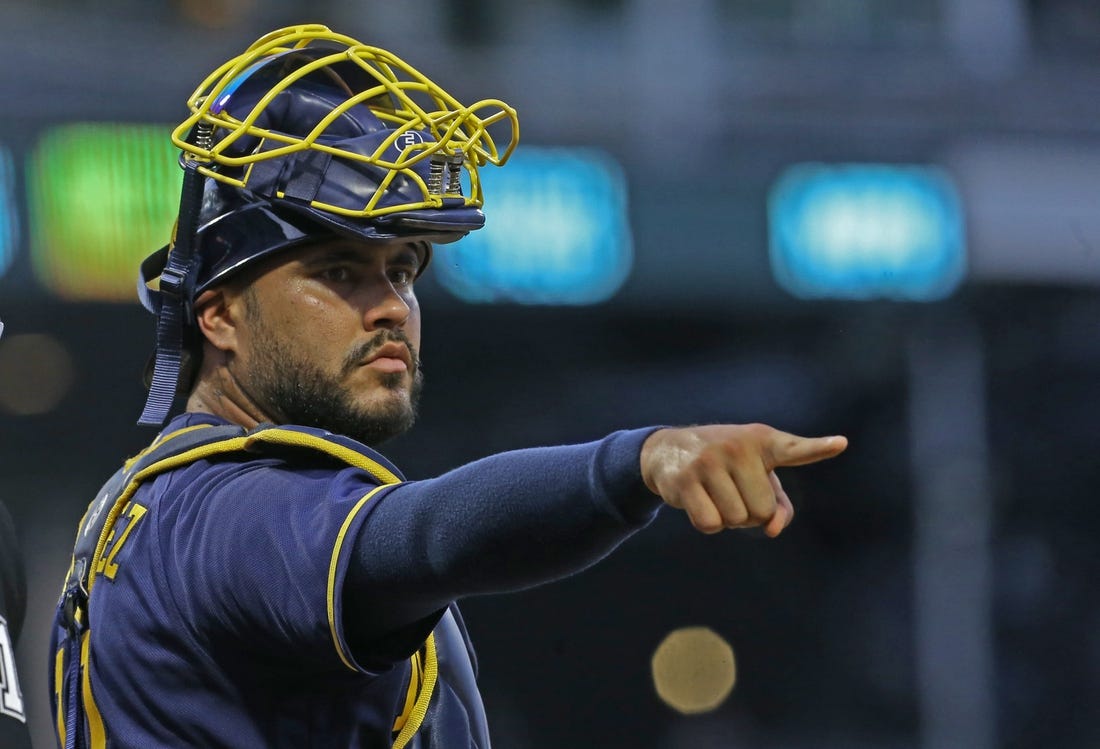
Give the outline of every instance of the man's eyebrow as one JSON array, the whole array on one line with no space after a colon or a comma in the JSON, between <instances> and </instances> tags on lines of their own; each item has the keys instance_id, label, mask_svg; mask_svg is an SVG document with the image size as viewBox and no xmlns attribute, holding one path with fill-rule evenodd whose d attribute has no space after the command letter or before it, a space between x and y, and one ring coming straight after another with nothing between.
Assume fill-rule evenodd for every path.
<instances>
[{"instance_id":1,"label":"man's eyebrow","mask_svg":"<svg viewBox=\"0 0 1100 749\"><path fill-rule=\"evenodd\" d=\"M302 264L308 266L314 266L328 264L334 262L367 262L369 258L362 249L347 247L332 247L306 254L299 259Z\"/></svg>"},{"instance_id":2,"label":"man's eyebrow","mask_svg":"<svg viewBox=\"0 0 1100 749\"><path fill-rule=\"evenodd\" d=\"M301 264L308 267L318 266L338 262L367 263L371 258L370 250L357 247L331 247L303 255L300 259ZM405 244L389 255L389 262L407 263L414 265L424 264L426 254L413 244Z\"/></svg>"},{"instance_id":3,"label":"man's eyebrow","mask_svg":"<svg viewBox=\"0 0 1100 749\"><path fill-rule=\"evenodd\" d=\"M393 259L398 262L403 262L416 265L420 265L425 264L427 252L420 249L419 245L408 244L393 255Z\"/></svg>"}]
</instances>

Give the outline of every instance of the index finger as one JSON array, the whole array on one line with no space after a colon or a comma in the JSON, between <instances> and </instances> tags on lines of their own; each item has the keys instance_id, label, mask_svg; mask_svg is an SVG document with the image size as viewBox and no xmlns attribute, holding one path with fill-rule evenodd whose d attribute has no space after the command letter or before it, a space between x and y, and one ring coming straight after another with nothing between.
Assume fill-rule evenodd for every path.
<instances>
[{"instance_id":1,"label":"index finger","mask_svg":"<svg viewBox=\"0 0 1100 749\"><path fill-rule=\"evenodd\" d=\"M838 435L809 438L782 432L776 432L765 452L765 460L768 470L781 466L796 466L814 463L834 457L844 451L848 445L847 437Z\"/></svg>"}]
</instances>

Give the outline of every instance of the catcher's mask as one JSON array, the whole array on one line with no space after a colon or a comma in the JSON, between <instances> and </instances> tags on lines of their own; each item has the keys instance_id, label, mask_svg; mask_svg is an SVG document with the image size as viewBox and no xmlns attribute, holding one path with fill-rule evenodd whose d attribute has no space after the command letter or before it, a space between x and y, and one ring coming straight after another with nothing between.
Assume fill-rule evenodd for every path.
<instances>
[{"instance_id":1,"label":"catcher's mask","mask_svg":"<svg viewBox=\"0 0 1100 749\"><path fill-rule=\"evenodd\" d=\"M343 235L367 241L403 240L430 244L452 242L485 224L479 166L504 164L518 142L518 121L512 107L491 98L466 107L395 55L313 24L272 31L210 74L187 101L191 115L172 132L173 143L180 148L184 176L179 215L172 241L143 261L137 285L141 302L158 317L157 346L147 402L139 424L162 424L176 395L183 353L198 344L191 306L197 295L271 253L331 235ZM488 129L502 129L508 140L499 149Z\"/></svg>"}]
</instances>

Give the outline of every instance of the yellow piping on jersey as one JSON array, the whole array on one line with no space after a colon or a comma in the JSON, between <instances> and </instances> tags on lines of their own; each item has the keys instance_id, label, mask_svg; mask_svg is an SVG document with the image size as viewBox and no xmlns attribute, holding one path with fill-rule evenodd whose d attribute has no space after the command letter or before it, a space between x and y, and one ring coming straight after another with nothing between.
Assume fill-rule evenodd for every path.
<instances>
[{"instance_id":1,"label":"yellow piping on jersey","mask_svg":"<svg viewBox=\"0 0 1100 749\"><path fill-rule=\"evenodd\" d=\"M410 674L406 692L406 699L400 715L395 719L392 730L394 732L400 731L406 723L414 707L424 679L424 671L423 658L419 650L410 658Z\"/></svg>"},{"instance_id":2,"label":"yellow piping on jersey","mask_svg":"<svg viewBox=\"0 0 1100 749\"><path fill-rule=\"evenodd\" d=\"M388 485L384 484L374 488L358 501L346 517L337 536L330 561L327 583L327 616L334 645L341 660L347 668L356 672L360 671L352 661L350 654L346 652L339 636L335 613L336 583L336 573L343 544L348 529L362 507L379 491Z\"/></svg>"},{"instance_id":3,"label":"yellow piping on jersey","mask_svg":"<svg viewBox=\"0 0 1100 749\"><path fill-rule=\"evenodd\" d=\"M434 634L430 634L425 643L425 661L423 683L417 700L393 744L393 749L403 749L413 737L425 718L438 676L438 663L434 638ZM416 662L411 666L416 669Z\"/></svg>"}]
</instances>

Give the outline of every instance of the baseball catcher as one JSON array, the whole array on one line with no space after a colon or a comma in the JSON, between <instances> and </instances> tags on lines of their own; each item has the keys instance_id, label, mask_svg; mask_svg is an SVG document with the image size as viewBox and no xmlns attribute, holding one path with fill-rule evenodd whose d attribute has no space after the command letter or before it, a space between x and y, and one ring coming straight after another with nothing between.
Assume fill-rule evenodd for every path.
<instances>
[{"instance_id":1,"label":"baseball catcher","mask_svg":"<svg viewBox=\"0 0 1100 749\"><path fill-rule=\"evenodd\" d=\"M562 578L596 563L668 506L682 511L702 533L755 526L776 537L794 515L774 469L832 458L846 448L844 437L803 438L759 424L623 430L594 442L500 453L426 480L408 481L377 447L412 426L421 385L421 318L414 286L436 252L484 224L481 169L504 165L518 141L517 114L499 99L464 105L397 56L313 24L274 31L209 74L189 100L190 116L172 133L184 172L179 215L171 240L140 267L138 292L156 320L156 345L149 369L149 397L140 421L162 428L147 449L125 461L91 502L81 523L54 625L51 675L55 726L61 746L124 749L159 747L392 747L489 749L490 735L477 685L474 652L456 602L470 596L519 590Z\"/></svg>"}]
</instances>

